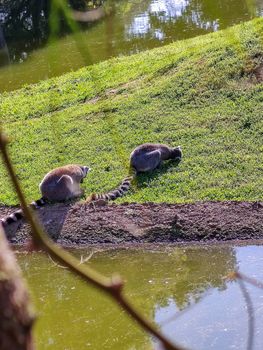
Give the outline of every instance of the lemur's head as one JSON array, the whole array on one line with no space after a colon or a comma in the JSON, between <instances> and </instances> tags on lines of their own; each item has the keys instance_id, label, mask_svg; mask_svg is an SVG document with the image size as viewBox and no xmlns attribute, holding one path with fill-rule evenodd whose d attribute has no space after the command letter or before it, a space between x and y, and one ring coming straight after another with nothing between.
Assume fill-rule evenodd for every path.
<instances>
[{"instance_id":1,"label":"lemur's head","mask_svg":"<svg viewBox=\"0 0 263 350\"><path fill-rule=\"evenodd\" d=\"M85 178L87 174L87 173L92 169L86 166L80 166L81 170L82 168L83 174L83 178Z\"/></svg>"},{"instance_id":2,"label":"lemur's head","mask_svg":"<svg viewBox=\"0 0 263 350\"><path fill-rule=\"evenodd\" d=\"M180 146L176 146L178 147L172 148L171 153L171 159L180 160L181 160L182 156L182 151Z\"/></svg>"}]
</instances>

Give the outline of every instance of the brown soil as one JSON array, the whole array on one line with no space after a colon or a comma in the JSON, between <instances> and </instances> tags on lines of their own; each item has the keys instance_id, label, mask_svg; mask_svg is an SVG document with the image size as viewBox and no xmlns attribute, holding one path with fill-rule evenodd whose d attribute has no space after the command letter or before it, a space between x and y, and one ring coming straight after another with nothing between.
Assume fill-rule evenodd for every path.
<instances>
[{"instance_id":1,"label":"brown soil","mask_svg":"<svg viewBox=\"0 0 263 350\"><path fill-rule=\"evenodd\" d=\"M113 244L142 243L160 243L191 242L195 241L200 242L217 241L263 239L263 202L228 202L200 202L192 204L159 204L151 203L139 204L135 203L118 205L114 204L109 205L70 203L62 203L47 206L37 211L39 217L49 235L57 242L65 246L83 246L93 244L102 244L109 243ZM21 222L9 226L6 232L11 242L19 244L26 243L30 230L28 224ZM0 207L0 218L16 209L13 207Z\"/></svg>"}]
</instances>

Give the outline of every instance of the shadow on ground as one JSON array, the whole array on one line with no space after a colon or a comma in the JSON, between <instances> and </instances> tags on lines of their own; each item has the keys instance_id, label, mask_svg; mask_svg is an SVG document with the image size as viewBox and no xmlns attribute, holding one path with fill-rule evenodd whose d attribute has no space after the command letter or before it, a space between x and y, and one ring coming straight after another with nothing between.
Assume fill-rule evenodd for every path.
<instances>
[{"instance_id":1,"label":"shadow on ground","mask_svg":"<svg viewBox=\"0 0 263 350\"><path fill-rule=\"evenodd\" d=\"M142 188L147 187L149 183L150 182L156 178L160 177L164 174L171 170L173 168L177 167L181 161L179 160L170 160L163 162L158 168L150 172L144 173L138 173L133 183L134 190Z\"/></svg>"},{"instance_id":2,"label":"shadow on ground","mask_svg":"<svg viewBox=\"0 0 263 350\"><path fill-rule=\"evenodd\" d=\"M205 242L218 241L240 240L263 239L263 202L240 202L229 201L225 202L202 202L187 204L125 203L120 205L112 204L108 205L71 203L48 205L37 213L46 231L56 242L65 246L82 246L94 244L161 243ZM12 231L7 233L11 243L24 244L29 237L30 231L29 225L22 222L13 226ZM15 208L0 207L0 214L12 212Z\"/></svg>"},{"instance_id":3,"label":"shadow on ground","mask_svg":"<svg viewBox=\"0 0 263 350\"><path fill-rule=\"evenodd\" d=\"M34 212L39 221L42 225L46 233L56 242L59 238L62 229L70 208L76 203L71 201L67 203L59 203L47 205L39 209ZM24 220L20 220L5 227L5 231L8 238L11 242L17 243L17 240L19 236L19 241L23 241L28 238L28 233L30 233L30 228L28 224ZM5 207L0 209L0 217L4 217L15 211L18 208L16 207L11 208Z\"/></svg>"}]
</instances>

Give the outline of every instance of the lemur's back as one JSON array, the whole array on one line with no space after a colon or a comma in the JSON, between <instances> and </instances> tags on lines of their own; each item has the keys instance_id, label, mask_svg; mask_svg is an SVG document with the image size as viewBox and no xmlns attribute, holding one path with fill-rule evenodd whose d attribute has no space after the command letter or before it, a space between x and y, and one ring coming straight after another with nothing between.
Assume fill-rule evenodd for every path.
<instances>
[{"instance_id":1,"label":"lemur's back","mask_svg":"<svg viewBox=\"0 0 263 350\"><path fill-rule=\"evenodd\" d=\"M78 180L79 177L80 181L83 177L83 172L81 169L81 167L73 164L71 164L69 165L63 166L52 170L46 174L40 184L40 186L46 184L44 185L49 185L50 183L54 183L58 181L62 176L67 175L77 180Z\"/></svg>"},{"instance_id":2,"label":"lemur's back","mask_svg":"<svg viewBox=\"0 0 263 350\"><path fill-rule=\"evenodd\" d=\"M161 161L169 159L173 159L174 153L175 153L175 149L163 144L146 143L136 147L130 156L130 163L131 167L135 169L136 172L144 172L153 170L160 165ZM178 148L175 148L180 152L182 151Z\"/></svg>"},{"instance_id":3,"label":"lemur's back","mask_svg":"<svg viewBox=\"0 0 263 350\"><path fill-rule=\"evenodd\" d=\"M147 143L140 145L133 150L130 157L132 159L135 155L135 157L139 155L143 154L157 150L164 149L164 148L168 149L169 147L163 144L153 143Z\"/></svg>"}]
</instances>

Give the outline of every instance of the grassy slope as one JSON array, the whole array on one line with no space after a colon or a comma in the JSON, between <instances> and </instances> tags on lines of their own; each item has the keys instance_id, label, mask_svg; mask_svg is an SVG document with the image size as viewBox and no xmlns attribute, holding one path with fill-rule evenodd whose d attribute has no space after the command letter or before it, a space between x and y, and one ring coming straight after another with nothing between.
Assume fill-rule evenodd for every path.
<instances>
[{"instance_id":1,"label":"grassy slope","mask_svg":"<svg viewBox=\"0 0 263 350\"><path fill-rule=\"evenodd\" d=\"M127 173L129 155L134 147L144 142L163 142L175 146L179 144L183 147L184 159L177 167L167 164L153 174L140 177L133 191L121 201L190 202L200 200L253 200L262 199L263 189L263 84L256 81L253 71L263 61L263 19L257 19L251 22L220 32L180 42L132 56L114 59L53 79L10 93L0 95L0 119L7 133L12 137L11 154L29 200L39 197L38 184L45 173L55 167L71 162L89 165L94 168L83 185L87 194L94 191L106 191L115 187ZM15 204L17 200L5 176L0 182L0 203ZM0 163L1 175L5 171Z\"/></svg>"}]
</instances>

